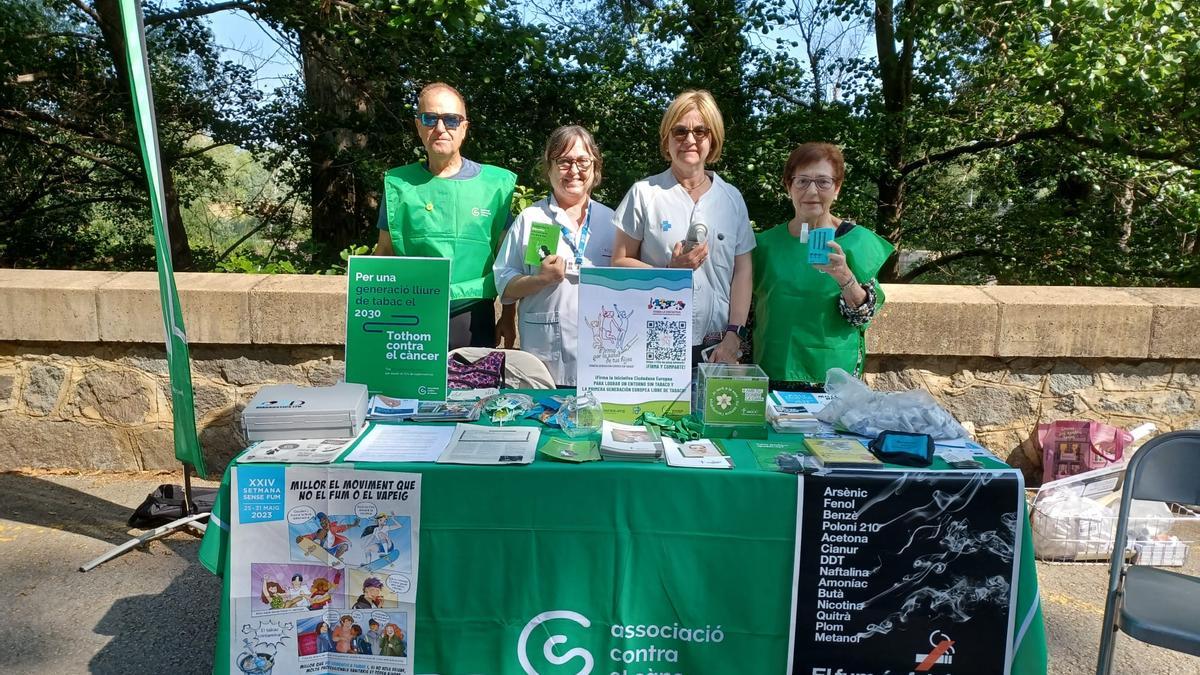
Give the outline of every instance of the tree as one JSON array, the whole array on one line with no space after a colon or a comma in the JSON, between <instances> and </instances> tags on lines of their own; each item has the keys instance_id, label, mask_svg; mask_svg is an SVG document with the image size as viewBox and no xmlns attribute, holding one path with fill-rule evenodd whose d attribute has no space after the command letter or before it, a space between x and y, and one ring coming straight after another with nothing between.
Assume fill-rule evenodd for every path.
<instances>
[{"instance_id":1,"label":"tree","mask_svg":"<svg viewBox=\"0 0 1200 675\"><path fill-rule=\"evenodd\" d=\"M1090 149L1111 155L1169 162L1190 169L1200 168L1197 117L1184 92L1195 89L1197 72L1182 65L1194 59L1194 46L1200 36L1194 11L1173 0L1126 2L1110 12L1102 2L1024 0L997 6L955 1L938 6L931 2L875 0L872 7L877 49L881 104L879 155L884 163L876 179L878 190L877 225L891 242L899 244L905 237L906 190L920 173L988 151L1049 140L1079 150ZM893 257L883 276L899 279L898 257ZM864 12L864 3L850 2L845 9ZM1006 253L982 247L978 255L1000 255ZM1153 41L1153 56L1142 52Z\"/></svg>"},{"instance_id":2,"label":"tree","mask_svg":"<svg viewBox=\"0 0 1200 675\"><path fill-rule=\"evenodd\" d=\"M115 0L18 2L2 0L0 10L6 28L0 34L4 80L17 83L0 98L0 133L20 169L21 189L0 198L17 200L0 210L9 220L2 255L7 265L47 263L64 266L143 265L151 259L145 202L146 184L134 128L122 33ZM258 99L243 68L221 61L208 32L196 19L202 6L189 4L177 12L153 12L147 19L166 186L167 222L177 269L190 269L195 261L179 208L195 186L210 178L215 165L204 155L212 148L232 143L249 144L250 128L245 122ZM208 146L186 147L189 140L203 132L214 140ZM34 249L21 236L37 231ZM88 241L86 251L77 245Z\"/></svg>"}]
</instances>

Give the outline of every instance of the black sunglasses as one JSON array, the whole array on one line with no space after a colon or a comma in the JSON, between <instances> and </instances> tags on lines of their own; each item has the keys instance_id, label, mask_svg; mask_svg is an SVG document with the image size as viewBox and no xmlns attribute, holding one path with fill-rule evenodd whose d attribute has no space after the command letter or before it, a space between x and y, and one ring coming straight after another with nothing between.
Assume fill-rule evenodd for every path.
<instances>
[{"instance_id":1,"label":"black sunglasses","mask_svg":"<svg viewBox=\"0 0 1200 675\"><path fill-rule=\"evenodd\" d=\"M446 113L442 114L427 112L421 112L416 114L416 118L424 127L433 128L437 126L439 120L450 130L456 129L466 120L466 116L453 113Z\"/></svg>"}]
</instances>

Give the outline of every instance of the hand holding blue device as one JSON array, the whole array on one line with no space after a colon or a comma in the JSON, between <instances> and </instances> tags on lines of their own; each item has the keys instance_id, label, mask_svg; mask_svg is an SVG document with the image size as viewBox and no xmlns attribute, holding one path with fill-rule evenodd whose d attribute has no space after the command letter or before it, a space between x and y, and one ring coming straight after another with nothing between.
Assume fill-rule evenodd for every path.
<instances>
[{"instance_id":1,"label":"hand holding blue device","mask_svg":"<svg viewBox=\"0 0 1200 675\"><path fill-rule=\"evenodd\" d=\"M820 227L811 230L809 233L808 244L808 263L814 265L829 265L829 255L831 251L828 244L834 237L836 231L831 227Z\"/></svg>"}]
</instances>

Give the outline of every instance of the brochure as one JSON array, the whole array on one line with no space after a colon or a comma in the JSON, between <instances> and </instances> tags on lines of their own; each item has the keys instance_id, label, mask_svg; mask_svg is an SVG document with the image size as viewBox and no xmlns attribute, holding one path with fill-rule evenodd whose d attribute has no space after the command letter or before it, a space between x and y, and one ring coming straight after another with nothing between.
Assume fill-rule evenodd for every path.
<instances>
[{"instance_id":1,"label":"brochure","mask_svg":"<svg viewBox=\"0 0 1200 675\"><path fill-rule=\"evenodd\" d=\"M533 267L538 268L546 257L556 254L560 232L558 226L552 223L532 222L530 226L529 239L525 256L525 264Z\"/></svg>"},{"instance_id":2,"label":"brochure","mask_svg":"<svg viewBox=\"0 0 1200 675\"><path fill-rule=\"evenodd\" d=\"M779 471L780 467L777 458L781 455L804 455L808 454L803 443L803 436L795 441L751 440L745 441L753 454L760 469L768 471Z\"/></svg>"},{"instance_id":3,"label":"brochure","mask_svg":"<svg viewBox=\"0 0 1200 675\"><path fill-rule=\"evenodd\" d=\"M642 426L629 425L616 423L605 420L602 426L601 454L606 458L639 461L656 461L662 454L662 446L659 436L655 430Z\"/></svg>"},{"instance_id":4,"label":"brochure","mask_svg":"<svg viewBox=\"0 0 1200 675\"><path fill-rule=\"evenodd\" d=\"M554 460L576 463L601 460L601 456L597 442L593 440L566 439L558 437L550 437L538 448L538 452Z\"/></svg>"},{"instance_id":5,"label":"brochure","mask_svg":"<svg viewBox=\"0 0 1200 675\"><path fill-rule=\"evenodd\" d=\"M263 463L268 462L291 463L329 463L335 460L348 446L353 441L352 437L338 439L319 439L273 440L256 442L238 459L238 463Z\"/></svg>"},{"instance_id":6,"label":"brochure","mask_svg":"<svg viewBox=\"0 0 1200 675\"><path fill-rule=\"evenodd\" d=\"M880 468L884 466L882 462L873 455L863 443L857 440L848 438L806 438L804 442L809 451L821 460L826 467L835 468Z\"/></svg>"},{"instance_id":7,"label":"brochure","mask_svg":"<svg viewBox=\"0 0 1200 675\"><path fill-rule=\"evenodd\" d=\"M399 399L378 394L371 398L368 407L367 418L373 420L404 419L417 412L419 403L418 399Z\"/></svg>"},{"instance_id":8,"label":"brochure","mask_svg":"<svg viewBox=\"0 0 1200 675\"><path fill-rule=\"evenodd\" d=\"M704 439L694 440L680 443L668 437L663 437L661 441L667 465L675 467L733 469L733 462L727 455L710 440Z\"/></svg>"},{"instance_id":9,"label":"brochure","mask_svg":"<svg viewBox=\"0 0 1200 675\"><path fill-rule=\"evenodd\" d=\"M483 465L527 464L532 463L540 434L540 429L533 427L510 426L506 427L489 427L465 424L457 424L455 428L449 444L437 461L442 463Z\"/></svg>"}]
</instances>

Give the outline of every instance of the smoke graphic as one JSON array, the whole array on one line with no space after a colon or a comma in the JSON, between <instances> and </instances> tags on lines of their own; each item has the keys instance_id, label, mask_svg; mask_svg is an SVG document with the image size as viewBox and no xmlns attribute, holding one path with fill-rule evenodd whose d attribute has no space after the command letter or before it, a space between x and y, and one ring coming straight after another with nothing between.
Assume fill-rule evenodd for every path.
<instances>
[{"instance_id":1,"label":"smoke graphic","mask_svg":"<svg viewBox=\"0 0 1200 675\"><path fill-rule=\"evenodd\" d=\"M1002 513L1000 528L974 532L967 518L957 518L953 515L967 507L982 486L987 485L994 477L988 473L980 473L969 478L964 486L956 492L934 490L928 503L908 511L886 522L883 527L902 522L920 521L926 523L912 529L908 540L894 555L899 556L919 542L936 541L940 551L918 556L911 561L912 570L893 585L863 603L864 608L897 593L907 593L898 610L858 634L860 639L891 632L898 625L907 622L914 613L961 622L970 620L972 612L987 606L1007 606L1011 590L1010 585L1001 575L981 579L955 575L949 587L939 588L936 582L959 557L983 553L1010 564L1014 558L1017 512ZM881 503L889 496L901 493L910 481L913 485L931 480L930 475L914 472L900 477L859 509L859 515Z\"/></svg>"},{"instance_id":2,"label":"smoke graphic","mask_svg":"<svg viewBox=\"0 0 1200 675\"><path fill-rule=\"evenodd\" d=\"M899 610L890 614L877 624L868 624L867 630L857 634L860 640L876 635L888 634L899 624L907 622L912 615L918 611L936 618L946 618L959 623L970 621L972 612L987 606L1006 607L1011 590L1009 583L1000 576L992 576L980 583L964 577L958 577L950 587L944 590L930 587L923 587L913 591L903 602Z\"/></svg>"}]
</instances>

